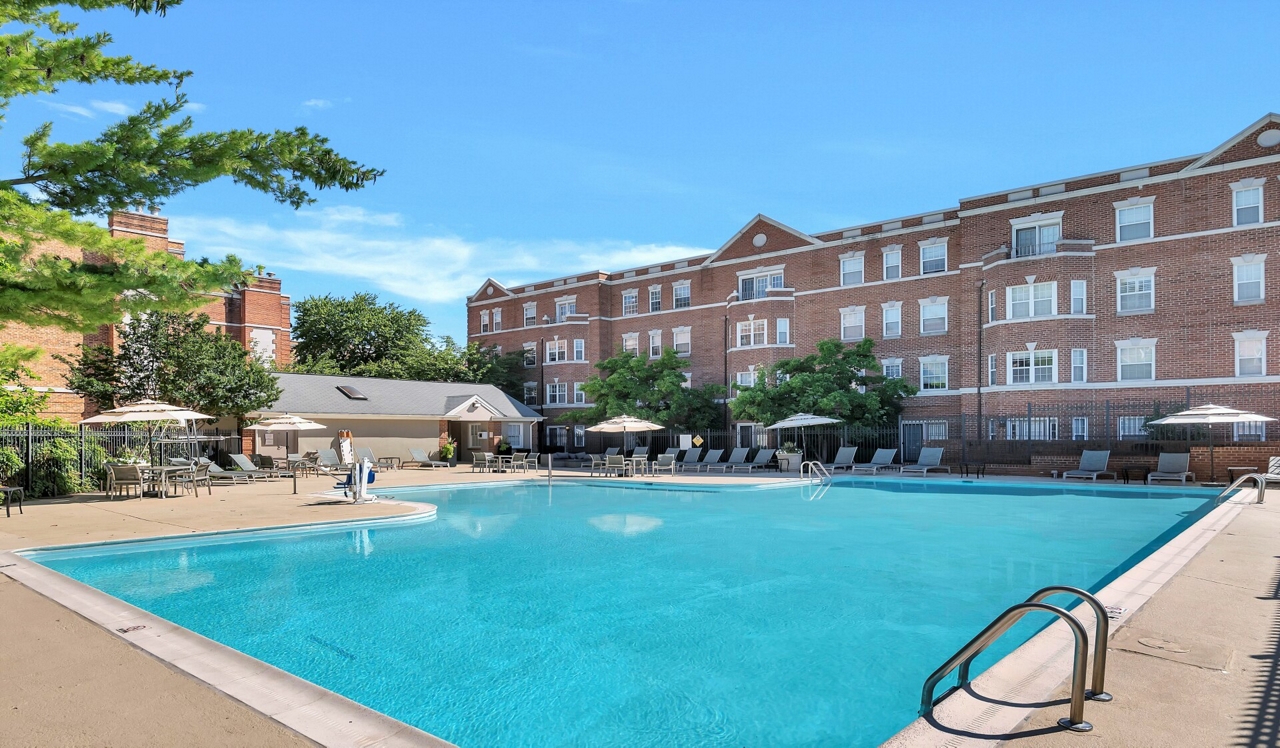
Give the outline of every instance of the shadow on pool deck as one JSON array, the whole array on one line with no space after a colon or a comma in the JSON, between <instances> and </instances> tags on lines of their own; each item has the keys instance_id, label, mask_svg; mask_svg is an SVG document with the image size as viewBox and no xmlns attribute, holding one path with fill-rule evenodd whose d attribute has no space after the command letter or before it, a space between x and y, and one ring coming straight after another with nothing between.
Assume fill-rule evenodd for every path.
<instances>
[{"instance_id":1,"label":"shadow on pool deck","mask_svg":"<svg viewBox=\"0 0 1280 748\"><path fill-rule=\"evenodd\" d=\"M1243 746L1280 745L1280 603L1280 580L1280 563L1272 580L1270 595L1258 599L1273 602L1272 621L1268 653L1253 655L1252 659L1265 665L1257 674L1249 704L1249 723L1242 727L1234 745Z\"/></svg>"}]
</instances>

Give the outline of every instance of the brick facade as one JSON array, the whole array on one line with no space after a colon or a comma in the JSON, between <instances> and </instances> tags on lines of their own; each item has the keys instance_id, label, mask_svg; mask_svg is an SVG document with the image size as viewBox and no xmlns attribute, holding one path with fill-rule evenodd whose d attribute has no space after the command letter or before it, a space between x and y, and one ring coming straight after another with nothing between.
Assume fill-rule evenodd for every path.
<instances>
[{"instance_id":1,"label":"brick facade","mask_svg":"<svg viewBox=\"0 0 1280 748\"><path fill-rule=\"evenodd\" d=\"M1107 400L1182 400L1192 387L1197 401L1242 406L1280 417L1280 344L1266 337L1280 322L1272 278L1280 260L1280 133L1280 116L1271 114L1209 153L964 199L958 205L891 221L807 234L758 215L714 254L618 272L594 272L507 288L490 279L468 301L468 340L509 350L536 345L536 363L526 370L546 415L553 418L572 407L573 385L594 373L593 363L618 351L628 334L638 335L640 352L647 352L650 331L659 331L663 346L672 346L674 330L689 329L692 382L732 385L737 375L782 358L811 353L817 340L842 336L842 310L860 314L880 360L901 360L903 377L920 385L924 362L946 376L907 404L907 417L976 413L979 384L986 414L1025 412L1027 405L1092 405ZM738 345L738 323L765 320L765 344ZM757 298L743 298L741 280L753 273L783 276L776 289L766 280ZM841 259L862 260L862 282L842 283ZM547 384L566 382L569 406L547 403ZM547 347L566 339L568 362L547 362ZM674 288L689 285L689 307L673 309ZM946 308L945 326L938 319L923 327L922 310ZM900 333L885 335L885 318L896 306ZM886 277L886 253L898 257L899 277ZM574 302L576 314L557 318L557 300ZM649 289L660 290L660 309L649 311ZM574 361L574 340L584 340L584 361ZM786 319L789 338L779 343L778 321ZM637 309L624 308L624 294L635 293ZM534 304L532 324L525 326L523 308ZM991 355L996 363L995 380L987 379ZM501 330L494 329L494 310L501 312ZM1073 356L1085 357L1073 377ZM1096 437L1101 423L1087 426Z\"/></svg>"},{"instance_id":2,"label":"brick facade","mask_svg":"<svg viewBox=\"0 0 1280 748\"><path fill-rule=\"evenodd\" d=\"M281 292L281 281L272 272L254 276L249 286L231 292L210 295L210 301L197 311L210 316L211 327L223 330L250 349L279 366L287 365L291 361L290 322L290 298ZM115 344L116 330L108 327L87 335L63 331L52 327L32 328L11 323L0 330L0 342L39 347L43 353L30 367L39 378L30 384L51 391L52 396L45 414L76 422L94 413L92 406L65 389L67 368L53 358L53 353L74 357L80 345ZM179 257L184 257L184 243L169 237L167 219L157 215L131 212L112 214L107 224L113 236L140 238L152 251L167 251ZM52 252L79 261L84 257L81 251L50 242L36 251L43 253Z\"/></svg>"}]
</instances>

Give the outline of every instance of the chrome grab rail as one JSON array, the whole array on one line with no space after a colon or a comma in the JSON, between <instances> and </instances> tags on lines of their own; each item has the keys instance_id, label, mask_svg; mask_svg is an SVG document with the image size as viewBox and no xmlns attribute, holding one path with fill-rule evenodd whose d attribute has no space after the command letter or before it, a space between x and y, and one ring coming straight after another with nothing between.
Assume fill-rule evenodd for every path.
<instances>
[{"instance_id":1,"label":"chrome grab rail","mask_svg":"<svg viewBox=\"0 0 1280 748\"><path fill-rule=\"evenodd\" d=\"M799 470L800 478L803 479L808 474L810 481L828 482L831 478L831 474L819 461L811 460L802 463Z\"/></svg>"},{"instance_id":2,"label":"chrome grab rail","mask_svg":"<svg viewBox=\"0 0 1280 748\"><path fill-rule=\"evenodd\" d=\"M1087 698L1104 702L1113 698L1104 691L1107 634L1110 628L1105 609L1094 596L1082 590L1064 586L1050 586L1037 591L1025 602L1009 607L981 632L929 676L922 688L920 716L925 717L932 713L934 707L969 683L969 669L973 660L1029 612L1037 611L1054 613L1071 629L1075 639L1069 716L1058 721L1063 728L1079 732L1092 731L1092 725L1084 720L1084 703ZM1097 619L1097 639L1094 657L1093 690L1087 692L1085 687L1088 665L1088 635L1080 621L1064 608L1040 602L1043 598L1060 593L1077 595L1094 609ZM935 700L934 693L941 680L959 667L958 683Z\"/></svg>"},{"instance_id":3,"label":"chrome grab rail","mask_svg":"<svg viewBox=\"0 0 1280 748\"><path fill-rule=\"evenodd\" d=\"M1226 497L1244 482L1248 480L1254 480L1257 487L1257 497L1255 503L1260 504L1264 503L1265 494L1267 479L1267 475L1259 473L1250 473L1239 478L1228 487L1221 492L1215 499L1215 506L1219 504Z\"/></svg>"}]
</instances>

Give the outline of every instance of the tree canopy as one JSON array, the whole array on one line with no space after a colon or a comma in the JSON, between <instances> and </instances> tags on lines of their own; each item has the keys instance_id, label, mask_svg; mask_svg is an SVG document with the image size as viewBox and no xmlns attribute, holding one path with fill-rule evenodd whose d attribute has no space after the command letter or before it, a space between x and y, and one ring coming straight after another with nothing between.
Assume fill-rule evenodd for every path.
<instances>
[{"instance_id":1,"label":"tree canopy","mask_svg":"<svg viewBox=\"0 0 1280 748\"><path fill-rule=\"evenodd\" d=\"M348 298L329 295L307 298L295 303L293 333L295 340L293 372L453 382L476 382L496 385L514 397L520 397L523 384L521 351L500 355L496 349L475 344L459 345L449 336L436 339L429 335L429 320L419 311L402 307L392 302L380 303L376 294L358 293Z\"/></svg>"},{"instance_id":2,"label":"tree canopy","mask_svg":"<svg viewBox=\"0 0 1280 748\"><path fill-rule=\"evenodd\" d=\"M724 387L717 385L705 385L695 388L688 387L684 371L689 365L687 360L679 357L673 348L665 348L660 358L652 359L624 351L595 365L603 374L591 376L581 387L591 405L585 409L572 411L561 417L561 421L595 423L620 415L630 415L674 428L705 430L722 425L724 418L723 406L719 402L725 395Z\"/></svg>"},{"instance_id":3,"label":"tree canopy","mask_svg":"<svg viewBox=\"0 0 1280 748\"><path fill-rule=\"evenodd\" d=\"M208 331L209 316L167 312L154 312L131 320L117 327L120 342L118 352L107 346L84 346L77 358L56 357L70 367L67 386L103 409L146 398L156 399L215 416L243 416L247 413L269 407L279 398L281 391L270 370L236 340L222 333Z\"/></svg>"},{"instance_id":4,"label":"tree canopy","mask_svg":"<svg viewBox=\"0 0 1280 748\"><path fill-rule=\"evenodd\" d=\"M761 373L755 385L739 387L737 396L731 403L735 418L770 425L799 412L841 419L850 424L872 427L887 424L901 412L903 399L917 393L917 388L901 378L887 378L880 374L882 368L873 353L874 341L868 338L850 347L836 339L819 341L816 354L778 361Z\"/></svg>"},{"instance_id":5,"label":"tree canopy","mask_svg":"<svg viewBox=\"0 0 1280 748\"><path fill-rule=\"evenodd\" d=\"M148 251L141 240L115 238L87 218L130 208L157 208L174 195L224 176L295 208L314 201L309 189L360 189L384 173L341 156L322 137L302 128L264 132L247 129L199 132L182 112L188 101L178 90L189 71L162 68L104 52L113 40L107 32L80 34L77 24L64 20L56 9L62 6L86 11L116 9L162 15L181 0L0 0L0 21L9 33L0 34L0 116L17 99L52 94L65 84L171 85L173 95L150 103L106 128L98 137L79 143L55 143L50 122L24 137L17 173L0 181L0 326L13 322L85 332L152 310L191 310L203 302L202 293L227 288L249 279L238 259L186 261L165 252ZM61 246L85 253L40 251Z\"/></svg>"}]
</instances>

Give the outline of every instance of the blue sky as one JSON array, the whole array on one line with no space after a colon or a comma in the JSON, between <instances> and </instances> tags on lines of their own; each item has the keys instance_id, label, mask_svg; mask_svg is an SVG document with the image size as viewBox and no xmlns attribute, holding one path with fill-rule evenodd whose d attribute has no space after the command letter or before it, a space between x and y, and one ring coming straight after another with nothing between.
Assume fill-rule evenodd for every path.
<instances>
[{"instance_id":1,"label":"blue sky","mask_svg":"<svg viewBox=\"0 0 1280 748\"><path fill-rule=\"evenodd\" d=\"M293 297L369 290L427 313L437 334L465 334L464 298L488 275L508 284L599 268L614 269L716 248L758 212L811 232L951 206L963 196L1208 150L1280 104L1273 81L1280 64L1280 4L1111 3L911 4L696 2L471 3L189 0L164 18L134 18L125 12L92 13L83 29L112 31L117 53L196 72L186 85L200 128L310 126L348 155L388 171L376 185L359 193L323 192L317 204L298 212L228 183L209 185L172 201L164 211L192 256L234 254L280 273ZM18 102L0 136L14 169L17 138L45 119L55 122L55 138L84 139L164 89L70 86L53 99Z\"/></svg>"}]
</instances>

